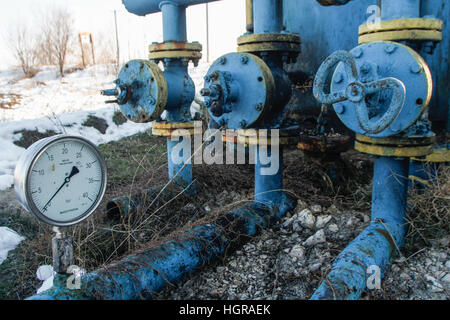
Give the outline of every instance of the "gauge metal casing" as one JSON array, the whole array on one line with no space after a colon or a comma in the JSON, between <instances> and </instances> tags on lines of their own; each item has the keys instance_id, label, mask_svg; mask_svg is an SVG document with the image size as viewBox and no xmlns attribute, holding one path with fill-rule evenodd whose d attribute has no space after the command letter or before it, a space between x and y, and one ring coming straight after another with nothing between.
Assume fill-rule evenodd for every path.
<instances>
[{"instance_id":1,"label":"gauge metal casing","mask_svg":"<svg viewBox=\"0 0 450 320\"><path fill-rule=\"evenodd\" d=\"M14 174L14 189L19 202L25 210L31 213L41 221L48 224L60 227L67 227L79 223L91 215L99 205L102 199L106 189L107 173L106 164L100 151L95 144L83 137L65 134L61 134L42 139L31 145L21 156L16 166ZM30 180L31 172L38 159L51 147L58 143L74 141L89 147L95 156L99 163L101 171L101 185L95 199L90 207L80 215L73 219L68 221L60 221L49 218L38 209L31 195L30 184Z\"/></svg>"}]
</instances>

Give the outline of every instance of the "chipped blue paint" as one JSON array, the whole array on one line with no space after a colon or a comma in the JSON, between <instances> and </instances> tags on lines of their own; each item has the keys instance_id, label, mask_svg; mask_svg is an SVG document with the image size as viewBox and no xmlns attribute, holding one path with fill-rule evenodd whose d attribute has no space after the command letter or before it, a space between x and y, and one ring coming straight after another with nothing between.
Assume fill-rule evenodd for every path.
<instances>
[{"instance_id":1,"label":"chipped blue paint","mask_svg":"<svg viewBox=\"0 0 450 320\"><path fill-rule=\"evenodd\" d=\"M181 140L185 138L179 136L178 141L172 141L169 137L167 140L168 166L169 180L173 180L174 184L175 183L183 188L188 188L190 189L185 191L193 192L195 188L194 187L192 181L192 166L190 158L192 156L189 154L183 154L183 149L180 149L180 153L177 157L184 160L180 161L173 161L172 157L172 153L175 153L174 149Z\"/></svg>"},{"instance_id":2,"label":"chipped blue paint","mask_svg":"<svg viewBox=\"0 0 450 320\"><path fill-rule=\"evenodd\" d=\"M372 212L370 225L341 252L335 260L329 273L312 296L311 300L330 299L358 299L362 293L366 290L368 277L372 274L367 272L370 266L376 266L380 268L382 279L389 266L390 260L397 255L399 249L403 244L407 226L405 216L407 193L407 181L409 161L405 159L400 160L387 157L379 157L374 160L374 177L372 195Z\"/></svg>"},{"instance_id":3,"label":"chipped blue paint","mask_svg":"<svg viewBox=\"0 0 450 320\"><path fill-rule=\"evenodd\" d=\"M27 298L31 300L48 300L113 299L129 300L134 299L148 299L155 293L163 289L170 283L174 283L184 278L189 274L195 272L207 264L228 253L251 237L259 234L260 230L269 226L295 207L295 200L288 195L284 195L283 199L276 207L272 204L266 205L257 202L253 202L231 212L210 224L196 227L180 236L161 245L126 257L117 262L87 274L81 277L81 288L77 290L72 290L67 287L66 282L67 277L63 275L57 275L59 280L54 283L54 287L40 294Z\"/></svg>"}]
</instances>

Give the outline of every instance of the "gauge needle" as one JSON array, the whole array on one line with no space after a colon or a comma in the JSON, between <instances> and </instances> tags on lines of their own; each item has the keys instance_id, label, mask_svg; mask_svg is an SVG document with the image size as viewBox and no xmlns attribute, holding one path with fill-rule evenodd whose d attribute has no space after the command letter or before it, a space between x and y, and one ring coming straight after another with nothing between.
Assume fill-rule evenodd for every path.
<instances>
[{"instance_id":1,"label":"gauge needle","mask_svg":"<svg viewBox=\"0 0 450 320\"><path fill-rule=\"evenodd\" d=\"M63 183L57 190L46 204L44 205L43 210L45 211L47 206L61 189L69 182L72 177L78 173L79 173L79 169L77 167L73 166L70 175L65 178Z\"/></svg>"}]
</instances>

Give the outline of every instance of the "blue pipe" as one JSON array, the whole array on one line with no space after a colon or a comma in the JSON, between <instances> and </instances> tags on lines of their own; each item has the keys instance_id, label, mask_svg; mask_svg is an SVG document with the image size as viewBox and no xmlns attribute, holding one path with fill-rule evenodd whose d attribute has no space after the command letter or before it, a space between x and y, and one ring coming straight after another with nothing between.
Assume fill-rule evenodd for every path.
<instances>
[{"instance_id":1,"label":"blue pipe","mask_svg":"<svg viewBox=\"0 0 450 320\"><path fill-rule=\"evenodd\" d=\"M183 188L186 188L192 185L192 165L190 160L191 154L183 154L183 149L180 149L179 154L175 156L182 161L174 161L171 153L176 153L174 150L178 144L182 142L183 137L179 137L177 141L172 141L170 137L167 140L168 166L169 179L174 181L175 183ZM190 150L190 142L189 146L188 150Z\"/></svg>"},{"instance_id":2,"label":"blue pipe","mask_svg":"<svg viewBox=\"0 0 450 320\"><path fill-rule=\"evenodd\" d=\"M169 0L171 1L163 0L122 0L123 3L127 10L131 13L142 16L153 13L156 13L160 11L160 6L162 2L170 2L176 5L181 6L189 6L217 1L219 0Z\"/></svg>"},{"instance_id":3,"label":"blue pipe","mask_svg":"<svg viewBox=\"0 0 450 320\"><path fill-rule=\"evenodd\" d=\"M255 0L253 6L254 33L280 33L282 30L282 13L282 0Z\"/></svg>"},{"instance_id":4,"label":"blue pipe","mask_svg":"<svg viewBox=\"0 0 450 320\"><path fill-rule=\"evenodd\" d=\"M396 253L399 248L403 245L407 226L405 216L407 193L409 160L384 157L375 158L374 169L374 175L372 195L372 209L370 225L341 252L336 259L329 274L312 296L311 300L332 299L358 299L367 286L368 270L369 266L378 266L380 270L380 277L383 277L389 266L390 260Z\"/></svg>"},{"instance_id":5,"label":"blue pipe","mask_svg":"<svg viewBox=\"0 0 450 320\"><path fill-rule=\"evenodd\" d=\"M284 193L276 201L273 195L265 197L247 204L230 212L209 224L199 226L157 247L145 250L126 257L115 263L87 274L81 277L81 288L77 290L71 290L67 287L66 282L68 275L57 275L52 288L44 292L28 298L28 300L63 300L94 299L136 299L149 298L156 292L160 291L170 283L174 283L195 272L205 265L229 253L246 241L259 234L262 229L267 227L279 220L282 216L295 207L295 199L288 194ZM268 184L279 189L279 182L282 176L282 166L275 174L264 177ZM261 167L261 163L256 166Z\"/></svg>"},{"instance_id":6,"label":"blue pipe","mask_svg":"<svg viewBox=\"0 0 450 320\"><path fill-rule=\"evenodd\" d=\"M163 18L163 42L172 41L183 42L187 41L186 20L186 6L177 4L171 1L163 1L160 5L161 10Z\"/></svg>"},{"instance_id":7,"label":"blue pipe","mask_svg":"<svg viewBox=\"0 0 450 320\"><path fill-rule=\"evenodd\" d=\"M388 0L381 0L381 14L382 20L387 20L409 18L420 18L420 0L394 0L396 1Z\"/></svg>"},{"instance_id":8,"label":"blue pipe","mask_svg":"<svg viewBox=\"0 0 450 320\"><path fill-rule=\"evenodd\" d=\"M255 201L266 204L278 204L283 198L283 175L283 153L281 149L275 153L270 147L268 148L262 147L258 145L255 149ZM277 165L272 163L263 163L261 157L262 152L270 158L274 156L278 159L278 169L276 173L271 175L269 174L265 174L263 170L269 170L271 165Z\"/></svg>"},{"instance_id":9,"label":"blue pipe","mask_svg":"<svg viewBox=\"0 0 450 320\"><path fill-rule=\"evenodd\" d=\"M166 79L168 90L168 97L166 107L166 120L170 122L181 122L192 121L190 110L190 107L195 95L195 85L188 72L188 62L181 59L164 59L164 75Z\"/></svg>"}]
</instances>

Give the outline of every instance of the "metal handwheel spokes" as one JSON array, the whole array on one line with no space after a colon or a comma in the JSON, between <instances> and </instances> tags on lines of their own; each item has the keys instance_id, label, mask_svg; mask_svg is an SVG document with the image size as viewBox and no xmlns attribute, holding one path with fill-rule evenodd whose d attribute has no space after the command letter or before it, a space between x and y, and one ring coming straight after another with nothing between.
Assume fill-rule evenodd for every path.
<instances>
[{"instance_id":1,"label":"metal handwheel spokes","mask_svg":"<svg viewBox=\"0 0 450 320\"><path fill-rule=\"evenodd\" d=\"M365 101L363 99L356 104L356 111L359 125L366 133L375 134L381 132L391 125L401 112L404 104L406 90L404 84L396 78L385 78L369 83L363 84L365 95L375 93L384 90L392 90L393 92L390 104L385 113L376 121L371 121L369 118L369 111Z\"/></svg>"},{"instance_id":2,"label":"metal handwheel spokes","mask_svg":"<svg viewBox=\"0 0 450 320\"><path fill-rule=\"evenodd\" d=\"M323 104L333 104L345 101L349 101L354 103L359 126L365 132L369 134L376 134L384 130L391 125L401 112L405 101L406 90L404 84L398 79L391 77L381 79L366 83L361 82L355 60L349 52L341 50L335 52L326 59L319 68L316 75L313 86L313 94L318 101ZM375 121L370 119L368 106L366 102L366 96L372 94L385 90L392 90L393 94L388 109ZM324 90L327 85L327 81L333 73L339 63L342 63L348 83L347 87L343 90L335 92L325 93Z\"/></svg>"}]
</instances>

